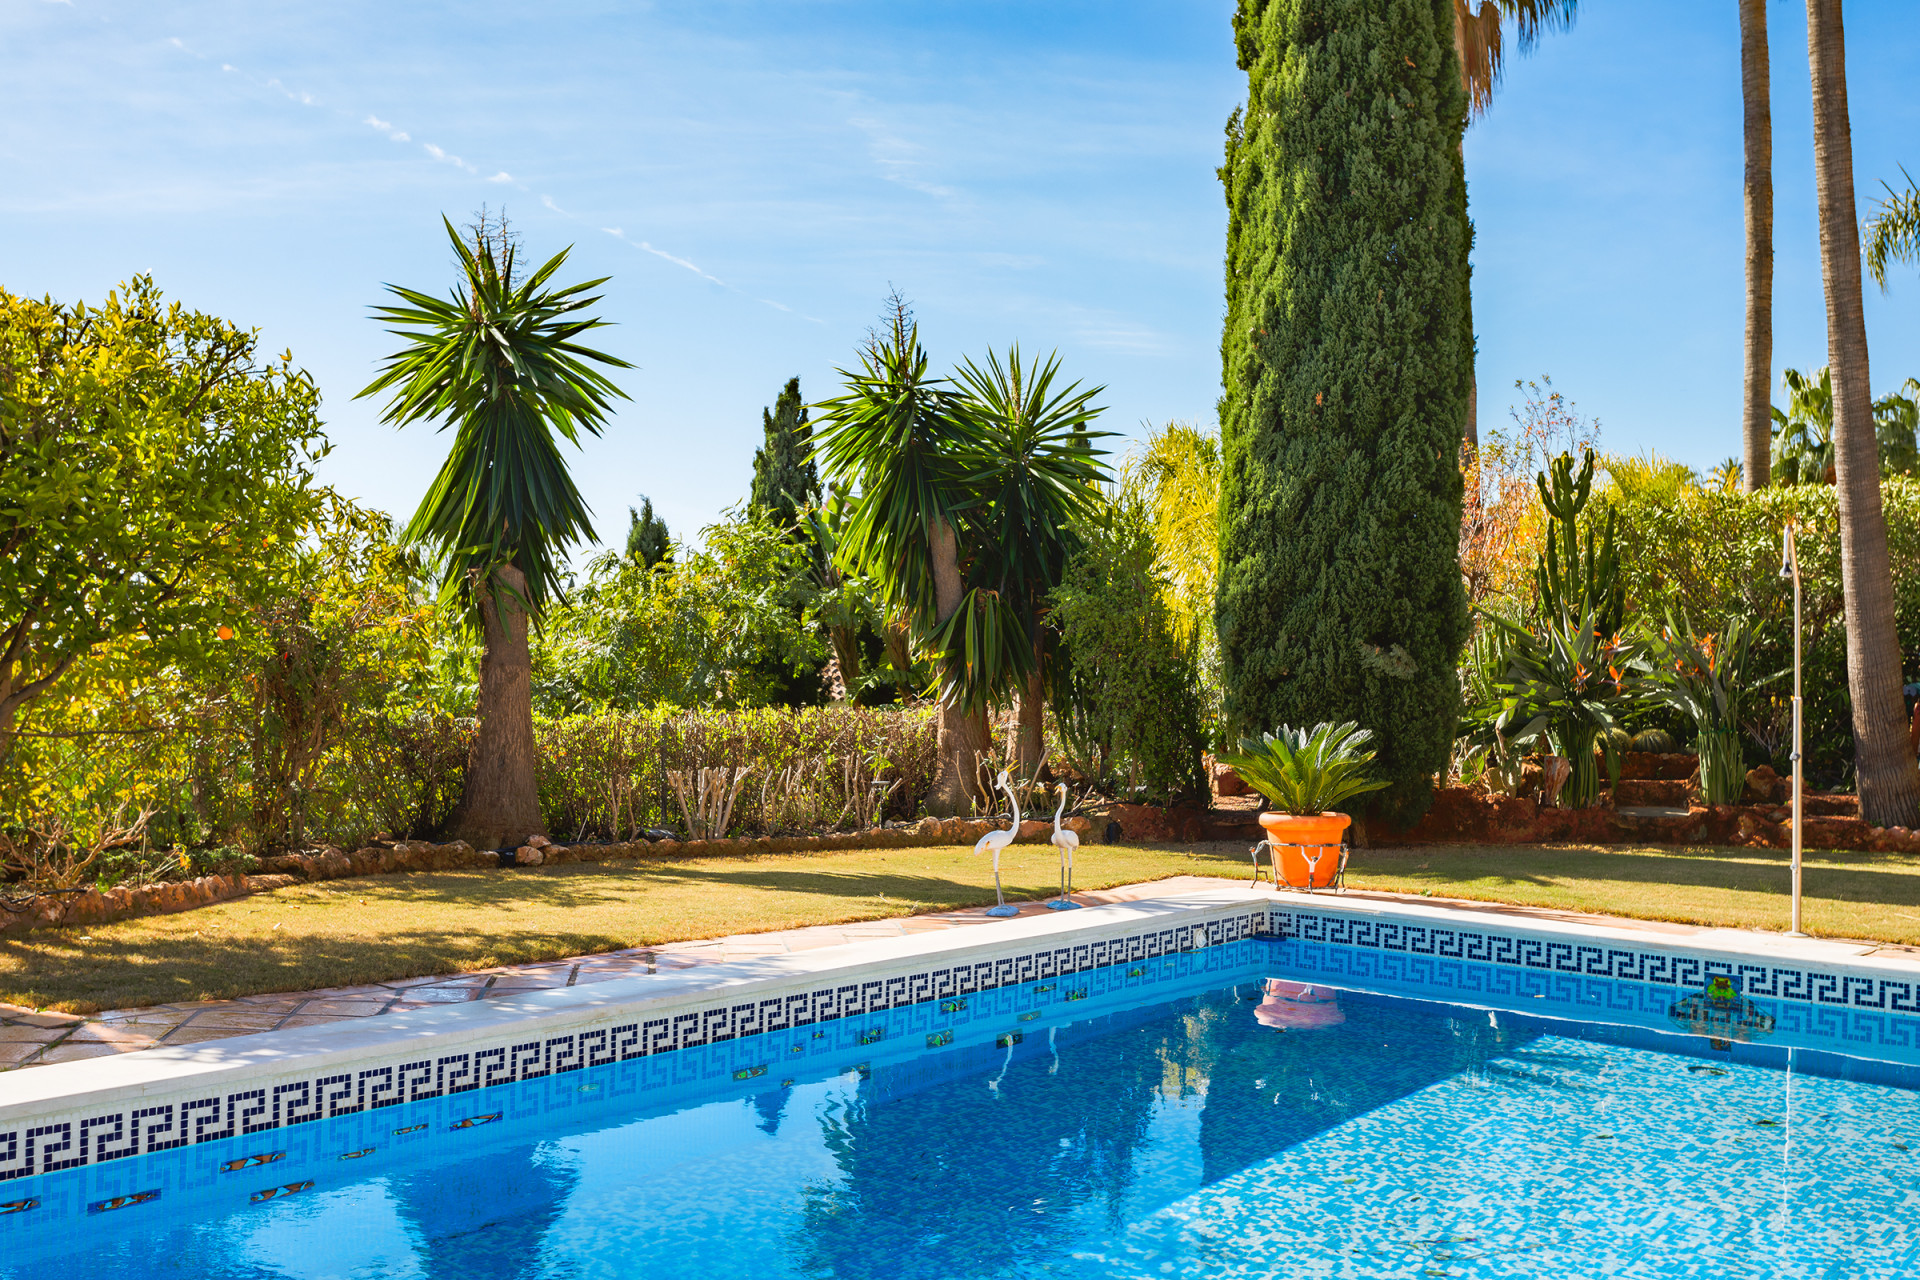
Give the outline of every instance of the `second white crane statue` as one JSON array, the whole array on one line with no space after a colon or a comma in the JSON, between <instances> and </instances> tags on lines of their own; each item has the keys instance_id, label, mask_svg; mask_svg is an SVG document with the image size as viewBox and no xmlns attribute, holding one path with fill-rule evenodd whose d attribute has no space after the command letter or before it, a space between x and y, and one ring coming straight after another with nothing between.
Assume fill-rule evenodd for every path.
<instances>
[{"instance_id":1,"label":"second white crane statue","mask_svg":"<svg viewBox=\"0 0 1920 1280\"><path fill-rule=\"evenodd\" d=\"M1045 905L1054 910L1074 909L1081 905L1071 900L1073 857L1079 842L1078 833L1062 827L1062 821L1068 795L1068 789L1065 783L1058 783L1059 803L1054 817L1053 828L1050 840L1061 853L1061 888L1058 896Z\"/></svg>"},{"instance_id":2,"label":"second white crane statue","mask_svg":"<svg viewBox=\"0 0 1920 1280\"><path fill-rule=\"evenodd\" d=\"M1003 769L997 778L996 786L1007 793L1012 809L1012 823L1008 829L989 831L975 845L974 853L992 851L997 904L984 912L990 916L1006 917L1018 915L1018 908L1005 902L1001 886L1000 869L1000 854L1015 839L1022 821L1017 798L1009 783L1009 772Z\"/></svg>"}]
</instances>

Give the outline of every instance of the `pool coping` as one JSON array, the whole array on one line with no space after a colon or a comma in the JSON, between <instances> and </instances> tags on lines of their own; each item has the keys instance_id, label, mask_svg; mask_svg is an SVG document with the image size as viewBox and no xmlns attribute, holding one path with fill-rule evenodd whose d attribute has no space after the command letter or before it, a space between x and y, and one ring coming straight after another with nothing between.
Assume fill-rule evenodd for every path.
<instances>
[{"instance_id":1,"label":"pool coping","mask_svg":"<svg viewBox=\"0 0 1920 1280\"><path fill-rule=\"evenodd\" d=\"M1145 930L1199 924L1237 913L1263 916L1269 897L1248 891L1220 890L1097 906L951 931L884 939L603 981L589 986L555 989L387 1014L379 1018L275 1031L0 1073L0 1129L43 1122L48 1114L82 1112L259 1082L273 1084L292 1072L308 1074L386 1054L445 1053L507 1034L547 1033L614 1016L647 1022L720 996L728 1000L764 999L832 979L837 987L863 986L897 975L904 965L931 969L965 960L977 965L1067 942L1078 946Z\"/></svg>"},{"instance_id":2,"label":"pool coping","mask_svg":"<svg viewBox=\"0 0 1920 1280\"><path fill-rule=\"evenodd\" d=\"M1222 887L969 927L767 956L333 1023L0 1073L0 1181L559 1073L797 1026L846 1018L1263 935L1445 960L1485 961L1522 970L1696 987L1715 974L1734 975L1756 996L1900 1016L1920 1012L1920 958L1879 954L1868 944L1714 931L1707 936L1357 896Z\"/></svg>"}]
</instances>

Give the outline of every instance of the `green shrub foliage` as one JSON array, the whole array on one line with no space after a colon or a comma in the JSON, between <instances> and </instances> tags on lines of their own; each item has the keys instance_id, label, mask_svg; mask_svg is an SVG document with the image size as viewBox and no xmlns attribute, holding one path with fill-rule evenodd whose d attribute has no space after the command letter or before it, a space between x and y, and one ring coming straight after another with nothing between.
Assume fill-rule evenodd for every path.
<instances>
[{"instance_id":1,"label":"green shrub foliage","mask_svg":"<svg viewBox=\"0 0 1920 1280\"><path fill-rule=\"evenodd\" d=\"M1051 597L1054 623L1061 628L1065 650L1055 672L1055 762L1113 795L1132 800L1196 799L1207 795L1201 757L1206 745L1195 639L1182 636L1156 557L1149 512L1139 491L1125 485L1077 528L1082 540Z\"/></svg>"},{"instance_id":2,"label":"green shrub foliage","mask_svg":"<svg viewBox=\"0 0 1920 1280\"><path fill-rule=\"evenodd\" d=\"M1746 668L1758 676L1791 667L1792 584L1779 576L1782 525L1790 517L1799 523L1798 547L1803 577L1804 728L1808 779L1816 786L1842 785L1851 774L1852 741L1835 489L1811 484L1769 488L1752 494L1687 489L1667 499L1617 493L1607 495L1619 514L1628 615L1650 621L1685 612L1698 632L1718 631L1739 614L1750 619L1754 632ZM1920 679L1920 481L1896 476L1883 481L1882 491L1906 680ZM1776 680L1742 706L1742 723L1749 735L1751 763L1765 759L1784 772L1790 747L1791 677Z\"/></svg>"},{"instance_id":3,"label":"green shrub foliage","mask_svg":"<svg viewBox=\"0 0 1920 1280\"><path fill-rule=\"evenodd\" d=\"M1376 734L1385 811L1410 820L1430 802L1430 778L1445 767L1460 703L1454 663L1468 634L1468 613L1456 554L1463 493L1458 465L1474 355L1468 295L1470 239L1460 147L1466 107L1452 44L1453 7L1448 0L1242 0L1235 22L1240 64L1250 75L1247 110L1231 124L1222 175L1229 209L1221 417L1224 452L1217 617L1229 720L1237 733L1351 718Z\"/></svg>"}]
</instances>

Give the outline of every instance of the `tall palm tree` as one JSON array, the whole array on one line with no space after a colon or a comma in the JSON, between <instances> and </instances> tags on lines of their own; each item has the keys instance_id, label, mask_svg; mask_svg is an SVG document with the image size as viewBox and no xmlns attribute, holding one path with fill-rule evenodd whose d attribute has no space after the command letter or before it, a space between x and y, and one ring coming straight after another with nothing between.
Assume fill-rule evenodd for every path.
<instances>
[{"instance_id":1,"label":"tall palm tree","mask_svg":"<svg viewBox=\"0 0 1920 1280\"><path fill-rule=\"evenodd\" d=\"M1493 93L1502 74L1506 55L1504 29L1509 22L1514 26L1520 53L1531 53L1544 31L1570 28L1577 13L1578 0L1481 0L1477 10L1469 0L1454 0L1454 40L1462 86L1468 96L1470 121L1481 117L1491 104ZM1471 381L1464 440L1470 449L1477 449L1477 376Z\"/></svg>"},{"instance_id":2,"label":"tall palm tree","mask_svg":"<svg viewBox=\"0 0 1920 1280\"><path fill-rule=\"evenodd\" d=\"M1920 262L1920 186L1903 167L1902 173L1908 182L1903 192L1883 183L1888 193L1867 221L1865 231L1867 268L1883 291L1887 289L1887 266L1895 261Z\"/></svg>"},{"instance_id":3,"label":"tall palm tree","mask_svg":"<svg viewBox=\"0 0 1920 1280\"><path fill-rule=\"evenodd\" d=\"M1862 816L1874 826L1920 826L1920 775L1908 737L1902 689L1903 679L1880 481L1880 461L1872 411L1862 291L1861 252L1854 191L1841 0L1807 0L1821 253L1827 308L1834 416L1834 443L1856 775Z\"/></svg>"},{"instance_id":4,"label":"tall palm tree","mask_svg":"<svg viewBox=\"0 0 1920 1280\"><path fill-rule=\"evenodd\" d=\"M1047 689L1046 619L1049 593L1061 583L1076 541L1072 526L1090 512L1097 484L1106 474L1092 441L1113 433L1088 429L1101 410L1090 403L1105 387L1081 390L1077 382L1055 392L1059 368L1058 353L1023 364L1017 344L1004 362L990 350L984 368L964 359L956 374L988 446L970 480L979 498L962 517L966 543L971 548L969 584L974 599L992 598L1005 604L1031 659L1018 690L1018 729L1015 753L1021 775L1032 777L1044 756L1043 713ZM955 642L941 647L955 652Z\"/></svg>"},{"instance_id":5,"label":"tall palm tree","mask_svg":"<svg viewBox=\"0 0 1920 1280\"><path fill-rule=\"evenodd\" d=\"M1742 431L1744 487L1750 492L1769 484L1770 471L1773 250L1773 192L1771 168L1770 64L1766 18L1766 0L1739 0L1743 105L1746 315Z\"/></svg>"},{"instance_id":6,"label":"tall palm tree","mask_svg":"<svg viewBox=\"0 0 1920 1280\"><path fill-rule=\"evenodd\" d=\"M555 432L577 447L582 429L598 436L619 388L585 362L627 369L627 362L579 344L580 336L607 323L581 314L601 299L585 295L607 278L556 289L548 285L571 251L565 249L524 279L516 279L516 248L501 226L477 226L471 245L443 218L465 276L446 299L388 284L403 305L380 305L375 312L404 343L360 397L393 391L381 420L399 426L430 419L457 431L446 459L404 534L406 540L435 548L445 602L456 607L484 639L478 703L479 729L462 802L450 825L453 834L481 848L514 844L544 831L536 787L528 631L558 592L560 558L568 544L594 538L587 509L559 452Z\"/></svg>"}]
</instances>

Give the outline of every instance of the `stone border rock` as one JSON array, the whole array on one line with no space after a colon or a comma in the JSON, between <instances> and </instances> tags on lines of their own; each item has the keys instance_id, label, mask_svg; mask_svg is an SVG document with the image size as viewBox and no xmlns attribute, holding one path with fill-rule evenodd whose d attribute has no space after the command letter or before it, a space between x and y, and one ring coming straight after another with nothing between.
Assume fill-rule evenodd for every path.
<instances>
[{"instance_id":1,"label":"stone border rock","mask_svg":"<svg viewBox=\"0 0 1920 1280\"><path fill-rule=\"evenodd\" d=\"M25 910L13 911L0 903L0 933L38 928L96 924L151 915L174 913L301 883L404 872L502 868L506 861L497 850L476 850L465 842L400 841L388 846L371 846L350 853L334 848L262 858L263 875L202 877L196 880L42 896ZM941 819L928 817L911 826L803 837L766 837L685 841L665 840L565 846L540 838L514 852L513 865L534 866L651 858L754 855L971 843L1003 823L980 819ZM1017 840L1044 843L1051 834L1051 822L1024 821ZM1093 824L1083 817L1063 822L1086 842L1093 840Z\"/></svg>"}]
</instances>

